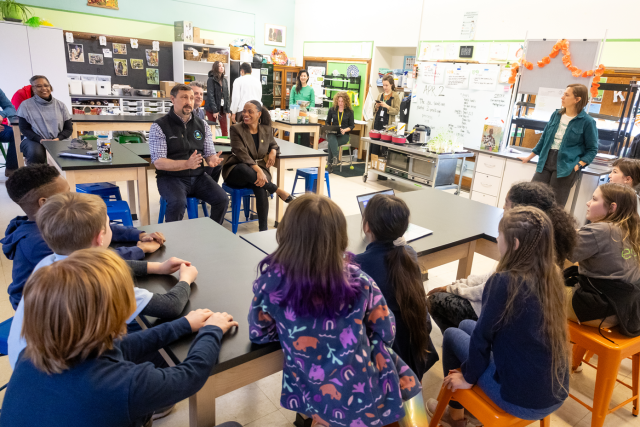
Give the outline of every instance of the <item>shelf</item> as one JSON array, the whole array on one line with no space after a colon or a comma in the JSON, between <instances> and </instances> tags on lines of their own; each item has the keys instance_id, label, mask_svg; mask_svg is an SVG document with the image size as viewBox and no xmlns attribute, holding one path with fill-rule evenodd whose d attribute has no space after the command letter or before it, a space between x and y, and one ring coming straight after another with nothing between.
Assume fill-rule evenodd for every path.
<instances>
[{"instance_id":1,"label":"shelf","mask_svg":"<svg viewBox=\"0 0 640 427\"><path fill-rule=\"evenodd\" d=\"M138 100L163 100L170 101L170 98L162 98L156 97L156 98L148 96L125 96L103 95L68 95L73 99L109 99Z\"/></svg>"},{"instance_id":2,"label":"shelf","mask_svg":"<svg viewBox=\"0 0 640 427\"><path fill-rule=\"evenodd\" d=\"M111 106L97 105L86 105L76 104L72 104L72 107L79 107L86 108L84 107L95 108L120 108L120 106Z\"/></svg>"},{"instance_id":3,"label":"shelf","mask_svg":"<svg viewBox=\"0 0 640 427\"><path fill-rule=\"evenodd\" d=\"M187 72L185 71L184 75L197 75L208 76L208 73L201 73Z\"/></svg>"},{"instance_id":4,"label":"shelf","mask_svg":"<svg viewBox=\"0 0 640 427\"><path fill-rule=\"evenodd\" d=\"M224 47L212 45L196 43L194 42L186 42L182 41L183 45L187 46L191 46L204 47L213 48L219 50L224 50L228 51L230 47Z\"/></svg>"}]
</instances>

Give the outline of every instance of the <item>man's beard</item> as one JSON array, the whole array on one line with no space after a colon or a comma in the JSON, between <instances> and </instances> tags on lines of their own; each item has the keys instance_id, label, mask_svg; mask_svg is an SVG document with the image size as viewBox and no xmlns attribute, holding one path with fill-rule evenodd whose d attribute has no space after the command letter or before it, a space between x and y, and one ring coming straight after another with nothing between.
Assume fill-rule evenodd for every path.
<instances>
[{"instance_id":1,"label":"man's beard","mask_svg":"<svg viewBox=\"0 0 640 427\"><path fill-rule=\"evenodd\" d=\"M186 106L182 108L182 113L184 116L189 115L190 115L193 110L191 107L186 107Z\"/></svg>"}]
</instances>

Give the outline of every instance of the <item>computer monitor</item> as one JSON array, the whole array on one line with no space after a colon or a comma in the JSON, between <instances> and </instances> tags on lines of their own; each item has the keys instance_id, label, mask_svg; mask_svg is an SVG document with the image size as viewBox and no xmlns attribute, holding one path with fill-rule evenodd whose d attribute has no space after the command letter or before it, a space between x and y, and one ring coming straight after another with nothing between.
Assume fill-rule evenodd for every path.
<instances>
[{"instance_id":1,"label":"computer monitor","mask_svg":"<svg viewBox=\"0 0 640 427\"><path fill-rule=\"evenodd\" d=\"M380 191L357 196L357 199L361 213L362 214L364 213L364 209L365 209L368 203L368 201L376 195L380 194L389 195L395 195L395 193L393 189L388 189L390 190L384 190Z\"/></svg>"}]
</instances>

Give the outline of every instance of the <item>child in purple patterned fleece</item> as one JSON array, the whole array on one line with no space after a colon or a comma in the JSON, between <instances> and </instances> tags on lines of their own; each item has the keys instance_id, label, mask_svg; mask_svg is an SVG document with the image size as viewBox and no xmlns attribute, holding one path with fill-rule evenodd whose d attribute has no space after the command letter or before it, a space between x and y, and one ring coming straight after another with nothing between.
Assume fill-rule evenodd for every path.
<instances>
[{"instance_id":1,"label":"child in purple patterned fleece","mask_svg":"<svg viewBox=\"0 0 640 427\"><path fill-rule=\"evenodd\" d=\"M395 334L395 320L375 282L351 262L351 255L345 252L348 243L346 220L340 208L328 198L308 193L291 203L277 230L278 249L259 264L260 277L254 282L254 296L249 315L251 341L258 343L281 340L285 356L281 406L314 418L314 425L359 427L372 426L380 427L395 422L404 416L403 402L418 394L421 389L420 382L411 370L391 349Z\"/></svg>"}]
</instances>

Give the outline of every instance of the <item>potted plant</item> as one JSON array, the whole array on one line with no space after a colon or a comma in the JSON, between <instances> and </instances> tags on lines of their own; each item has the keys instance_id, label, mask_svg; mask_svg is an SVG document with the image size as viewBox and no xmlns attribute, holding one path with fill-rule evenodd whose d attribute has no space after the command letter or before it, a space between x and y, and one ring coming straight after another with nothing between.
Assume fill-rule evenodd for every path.
<instances>
[{"instance_id":1,"label":"potted plant","mask_svg":"<svg viewBox=\"0 0 640 427\"><path fill-rule=\"evenodd\" d=\"M28 17L31 12L29 8L25 5L17 2L14 0L0 0L0 13L5 21L21 22L28 19Z\"/></svg>"}]
</instances>

